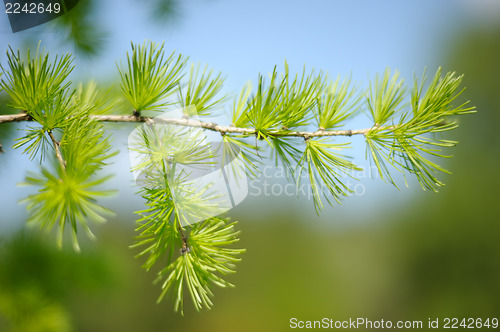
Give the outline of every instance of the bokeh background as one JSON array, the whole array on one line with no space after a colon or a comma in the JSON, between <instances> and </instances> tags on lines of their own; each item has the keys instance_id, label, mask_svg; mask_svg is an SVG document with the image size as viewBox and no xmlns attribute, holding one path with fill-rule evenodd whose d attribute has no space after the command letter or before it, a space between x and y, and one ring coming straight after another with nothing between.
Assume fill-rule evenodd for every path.
<instances>
[{"instance_id":1,"label":"bokeh background","mask_svg":"<svg viewBox=\"0 0 500 332\"><path fill-rule=\"evenodd\" d=\"M94 79L104 87L118 80L115 62L124 59L131 41L164 41L168 50L175 50L226 74L225 92L237 92L243 84L287 60L297 72L304 66L328 71L332 77L349 75L364 89L370 77L386 68L398 69L409 84L415 73L420 76L425 66L432 74L438 66L465 74L463 100L470 99L479 112L461 119L461 127L448 136L461 142L451 152L455 157L441 162L454 174L441 177L447 185L438 194L422 191L413 179L399 190L377 179L361 178L362 194L346 198L343 204L327 208L318 217L309 198L258 194L251 190L248 198L230 213L242 230L240 246L247 249L236 275L230 277L236 289L216 289L214 309L197 313L186 303L185 317L173 313L171 302L156 303L160 288L152 283L155 273L143 271L129 246L133 243L135 212L144 203L135 194L126 148L127 136L132 127L111 128L118 154L106 171L116 176L110 185L120 192L102 203L118 212L106 225L96 226L97 242L84 242L82 254L55 248L53 236L25 226L26 208L17 202L30 193L30 188L17 187L27 172L39 166L11 147L22 124L0 125L0 137L5 153L0 156L0 331L286 331L293 316L301 320L365 318L372 320L423 320L448 317L485 319L500 316L500 157L498 127L500 120L500 4L498 0L396 1L259 1L199 0L98 1L82 0L71 13L38 28L11 34L6 15L0 12L0 61L4 64L7 45L21 49L37 46L39 40L52 54L73 52L76 66L72 79L77 82ZM363 139L354 138L351 154L357 163L366 167ZM276 174L259 178L253 187L284 183ZM347 125L362 128L369 123L362 114ZM5 106L6 97L2 94L0 112L11 112Z\"/></svg>"}]
</instances>

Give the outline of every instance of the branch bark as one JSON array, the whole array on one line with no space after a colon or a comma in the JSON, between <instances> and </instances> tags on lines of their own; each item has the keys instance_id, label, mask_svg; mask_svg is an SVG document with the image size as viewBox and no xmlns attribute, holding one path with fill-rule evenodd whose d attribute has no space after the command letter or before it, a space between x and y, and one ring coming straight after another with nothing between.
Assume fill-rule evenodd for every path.
<instances>
[{"instance_id":1,"label":"branch bark","mask_svg":"<svg viewBox=\"0 0 500 332\"><path fill-rule=\"evenodd\" d=\"M230 126L222 126L212 122L205 122L189 119L154 118L141 116L127 115L90 115L94 120L105 122L143 122L162 123L187 127L195 127L218 132L222 134L233 133L248 135L254 135L257 131L253 128L245 128ZM319 130L311 132L301 131L277 130L266 131L267 135L278 137L301 137L306 139L314 137L337 136L343 136L364 135L372 129L370 128L354 130ZM17 114L13 115L0 115L0 123L30 121L30 117L26 114Z\"/></svg>"},{"instance_id":2,"label":"branch bark","mask_svg":"<svg viewBox=\"0 0 500 332\"><path fill-rule=\"evenodd\" d=\"M30 117L28 114L24 113L19 113L21 114L14 114L4 115L0 115L0 124L3 123L13 122L30 121Z\"/></svg>"},{"instance_id":3,"label":"branch bark","mask_svg":"<svg viewBox=\"0 0 500 332\"><path fill-rule=\"evenodd\" d=\"M56 157L61 165L63 170L65 171L66 167L66 163L62 156L60 149L60 142L58 141L57 140L51 131L48 131L48 135L49 135L53 143L55 149Z\"/></svg>"}]
</instances>

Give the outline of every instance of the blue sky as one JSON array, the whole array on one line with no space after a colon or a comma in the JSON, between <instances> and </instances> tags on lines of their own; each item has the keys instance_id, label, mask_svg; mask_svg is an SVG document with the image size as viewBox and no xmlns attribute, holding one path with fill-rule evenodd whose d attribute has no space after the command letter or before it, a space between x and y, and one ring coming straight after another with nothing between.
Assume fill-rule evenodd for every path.
<instances>
[{"instance_id":1,"label":"blue sky","mask_svg":"<svg viewBox=\"0 0 500 332\"><path fill-rule=\"evenodd\" d=\"M96 21L109 29L110 37L100 55L90 60L78 56L75 61L77 67L74 78L84 80L94 78L108 80L117 76L115 61L125 58L125 52L130 48L130 41L141 42L146 39L165 42L167 50L175 50L189 56L193 62L200 62L227 75L225 91L237 92L246 81L256 79L258 72L268 73L276 65L282 65L285 58L292 69L299 70L304 66L329 72L331 77L349 75L364 88L369 78L388 67L399 70L407 82L412 80L413 73L420 75L426 65L431 72L437 69L450 38L455 38L453 32L463 25L477 24L478 18L489 17L496 3L489 0L436 1L432 0L408 1L295 1L250 1L204 0L183 1L179 9L179 15L174 22L158 24L151 21L142 1L100 1ZM14 186L23 179L27 169L36 169L36 163L30 162L17 151L11 151L12 141L3 141L6 154L0 156L0 228L24 214L24 206L17 205L17 201L28 194L29 190ZM367 207L383 192L391 202L404 201L411 197L409 192L402 195L389 185L370 183L366 185L372 192L360 198L348 199L343 209L347 213L363 200ZM16 34L10 33L5 14L0 13L0 60L5 61L4 52L9 44L15 48L20 46L21 37L35 33L30 30ZM69 48L58 43L59 33L45 25L37 28L44 44L51 52L67 52ZM127 183L130 179L126 153L121 153L111 171L117 174L114 184ZM358 147L351 151L357 161L364 156L364 143L355 141ZM131 199L134 190L129 188L115 200ZM123 149L126 140L119 136L114 142ZM349 125L360 126L365 124L361 119Z\"/></svg>"},{"instance_id":2,"label":"blue sky","mask_svg":"<svg viewBox=\"0 0 500 332\"><path fill-rule=\"evenodd\" d=\"M151 22L140 3L107 1L99 15L107 20L109 29L115 30L104 58L91 74L102 73L102 69L114 69L114 61L123 57L124 52L128 50L130 41L141 42L145 39L166 41L167 48L189 55L193 61L200 61L228 74L228 86L237 90L246 80L255 79L258 72L271 71L274 65L282 63L285 58L298 69L304 65L325 70L334 75L352 73L355 78L365 80L367 74L382 70L388 66L401 69L404 75L421 70L425 66L432 66L443 36L448 34L450 26L461 14L460 7L452 6L450 1L246 1L183 1L179 17L174 24L159 25Z\"/></svg>"}]
</instances>

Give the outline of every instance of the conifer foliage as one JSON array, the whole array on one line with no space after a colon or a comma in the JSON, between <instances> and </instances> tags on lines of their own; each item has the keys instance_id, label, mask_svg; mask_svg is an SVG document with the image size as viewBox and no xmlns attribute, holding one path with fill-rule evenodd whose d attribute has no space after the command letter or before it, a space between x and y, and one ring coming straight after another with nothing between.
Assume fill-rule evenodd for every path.
<instances>
[{"instance_id":1,"label":"conifer foliage","mask_svg":"<svg viewBox=\"0 0 500 332\"><path fill-rule=\"evenodd\" d=\"M326 73L306 70L296 74L291 73L286 62L281 73L276 66L268 76L259 75L254 88L249 84L233 97L221 94L225 77L196 65L188 66L188 58L174 52L167 54L164 45L148 41L133 45L124 62L117 63L123 97L133 109L133 113L119 116L115 101L93 84L75 86L68 77L74 68L71 54L53 57L39 48L35 53L7 50L7 63L1 64L0 88L8 94L11 107L19 112L0 117L0 122L27 121L14 147L41 162L39 172L27 174L24 184L33 187L31 195L25 199L30 221L48 229L58 227L58 244L62 246L64 230L69 226L75 250L79 250L77 232L82 229L92 238L91 222L102 222L113 212L100 205L100 199L112 193L101 188L108 178L104 169L114 152L102 122L137 122L140 127L137 146L131 148L144 157L134 170L143 174L138 194L144 199L145 209L138 211L136 248L139 256L145 256L144 268L148 270L159 264L158 282L163 286L159 299L172 296L175 310L182 312L185 294L189 294L196 310L212 307L213 286L233 286L223 277L235 272L235 266L244 250L233 248L238 239L236 224L218 212L217 198L210 193L210 184L200 189L193 184L183 165L211 165L217 157L233 161L230 168L233 178L258 176L258 166L268 158L285 167L290 180L296 183L308 179L317 212L327 203L338 202L352 191L344 180L359 169L344 152L351 144L335 141L338 136L364 135L366 145L366 156L376 167L381 178L395 185L393 170L415 175L423 188L437 191L443 184L438 178L438 172L448 172L438 164L439 157L448 157L442 150L458 143L444 138L442 133L458 127L457 116L474 112L474 107L456 101L462 90L462 76L452 72L444 74L440 68L428 82L426 72L407 89L397 72L386 71L375 77L366 90L356 89L349 78L331 80ZM200 133L189 128L219 132L222 136L222 148L214 152L204 140L193 138ZM362 111L369 116L373 126L365 129L343 129L344 122ZM169 109L182 109L182 119L161 119L177 128L160 129L154 115ZM221 125L207 121L229 100L231 125Z\"/></svg>"}]
</instances>

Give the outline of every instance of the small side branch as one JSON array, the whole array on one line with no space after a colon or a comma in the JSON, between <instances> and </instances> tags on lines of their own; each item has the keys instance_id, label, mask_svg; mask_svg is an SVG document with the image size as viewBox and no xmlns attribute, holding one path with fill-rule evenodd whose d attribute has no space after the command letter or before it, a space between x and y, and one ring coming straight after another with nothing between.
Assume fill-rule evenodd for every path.
<instances>
[{"instance_id":1,"label":"small side branch","mask_svg":"<svg viewBox=\"0 0 500 332\"><path fill-rule=\"evenodd\" d=\"M190 248L188 244L188 236L185 235L181 226L179 224L178 226L178 230L181 237L182 242L182 246L180 250L181 255L184 255L190 252Z\"/></svg>"},{"instance_id":2,"label":"small side branch","mask_svg":"<svg viewBox=\"0 0 500 332\"><path fill-rule=\"evenodd\" d=\"M66 168L66 163L62 156L60 149L60 142L56 140L56 139L52 132L50 131L48 131L48 135L49 135L53 143L55 150L56 156L64 171Z\"/></svg>"}]
</instances>

